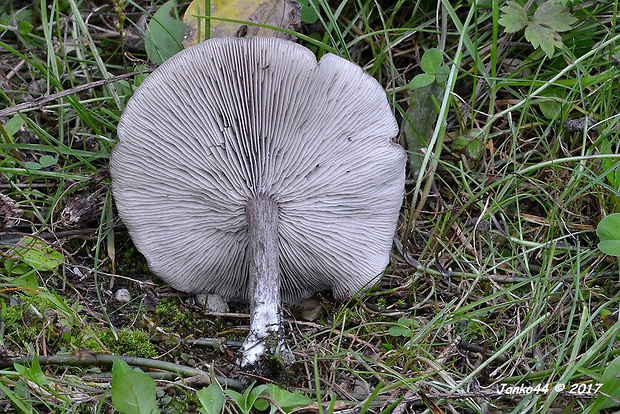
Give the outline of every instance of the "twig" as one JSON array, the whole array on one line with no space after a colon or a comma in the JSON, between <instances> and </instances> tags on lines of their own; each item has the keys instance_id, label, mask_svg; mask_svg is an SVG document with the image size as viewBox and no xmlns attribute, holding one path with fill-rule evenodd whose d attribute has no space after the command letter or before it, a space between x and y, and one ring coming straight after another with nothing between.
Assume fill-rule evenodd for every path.
<instances>
[{"instance_id":1,"label":"twig","mask_svg":"<svg viewBox=\"0 0 620 414\"><path fill-rule=\"evenodd\" d=\"M45 356L38 356L38 360L41 365L53 365L100 366L100 365L107 366L112 365L115 358L117 358L132 366L155 369L172 372L184 377L193 377L199 375L210 379L210 374L205 371L168 362L144 358L112 355L94 354L90 354L85 356L61 355ZM24 356L13 358L0 358L0 368L12 367L14 363L23 364L32 362L33 356ZM226 387L239 390L243 389L243 385L239 381L216 375L215 379L220 383Z\"/></svg>"},{"instance_id":2,"label":"twig","mask_svg":"<svg viewBox=\"0 0 620 414\"><path fill-rule=\"evenodd\" d=\"M91 237L98 229L80 229L78 230L70 230L51 233L46 233L34 234L18 232L0 232L0 244L5 245L13 245L18 243L23 237L28 236L34 237L45 240L54 240L78 236Z\"/></svg>"},{"instance_id":3,"label":"twig","mask_svg":"<svg viewBox=\"0 0 620 414\"><path fill-rule=\"evenodd\" d=\"M221 348L222 346L231 347L241 347L243 343L240 341L226 340L222 341L217 339L212 339L201 338L197 339L186 339L182 341L191 346L206 346L211 347L217 349Z\"/></svg>"},{"instance_id":4,"label":"twig","mask_svg":"<svg viewBox=\"0 0 620 414\"><path fill-rule=\"evenodd\" d=\"M49 102L57 100L66 96L94 88L102 86L124 79L132 77L139 74L150 73L153 69L145 69L136 71L93 82L79 86L49 95L44 96L10 107L0 110L0 117L8 115L20 111L40 106Z\"/></svg>"}]
</instances>

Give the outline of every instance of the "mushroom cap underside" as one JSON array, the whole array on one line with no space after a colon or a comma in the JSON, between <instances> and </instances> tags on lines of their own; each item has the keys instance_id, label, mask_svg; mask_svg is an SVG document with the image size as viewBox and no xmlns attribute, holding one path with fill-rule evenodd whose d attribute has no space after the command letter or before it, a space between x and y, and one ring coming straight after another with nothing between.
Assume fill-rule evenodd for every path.
<instances>
[{"instance_id":1,"label":"mushroom cap underside","mask_svg":"<svg viewBox=\"0 0 620 414\"><path fill-rule=\"evenodd\" d=\"M115 199L119 213L139 251L145 256L152 271L173 287L188 292L210 291L231 299L248 300L248 239L245 207L249 198L266 194L278 204L278 243L283 301L292 302L329 288L337 298L349 297L374 283L387 265L403 194L406 158L403 149L391 141L399 130L381 85L355 65L330 53L318 62L310 50L292 42L274 38L215 38L184 50L166 61L143 82L130 100L118 126L119 143L112 152L110 164Z\"/></svg>"}]
</instances>

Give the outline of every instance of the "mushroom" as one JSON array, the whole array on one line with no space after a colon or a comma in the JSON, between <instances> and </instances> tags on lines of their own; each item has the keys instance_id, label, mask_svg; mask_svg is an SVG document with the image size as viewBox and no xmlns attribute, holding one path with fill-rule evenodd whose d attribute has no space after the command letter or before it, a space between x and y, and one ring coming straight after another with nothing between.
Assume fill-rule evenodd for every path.
<instances>
[{"instance_id":1,"label":"mushroom","mask_svg":"<svg viewBox=\"0 0 620 414\"><path fill-rule=\"evenodd\" d=\"M150 270L176 289L196 293L207 291L234 300L249 301L251 309L250 330L239 361L242 367L255 367L267 355L282 355L284 348L281 318L281 301L292 303L329 288L337 299L349 298L375 284L387 265L403 195L406 157L403 149L392 141L399 129L380 84L356 65L333 54L325 54L318 63L310 49L280 38L214 38L182 51L165 62L146 79L130 99L117 128L120 141L111 153L110 168L117 209L138 250L146 257Z\"/></svg>"}]
</instances>

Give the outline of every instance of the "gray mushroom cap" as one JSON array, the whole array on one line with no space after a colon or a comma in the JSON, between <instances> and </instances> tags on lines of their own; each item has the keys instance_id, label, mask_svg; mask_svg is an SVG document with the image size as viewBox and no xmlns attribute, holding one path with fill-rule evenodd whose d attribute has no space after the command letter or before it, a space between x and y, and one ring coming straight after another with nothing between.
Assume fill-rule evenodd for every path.
<instances>
[{"instance_id":1,"label":"gray mushroom cap","mask_svg":"<svg viewBox=\"0 0 620 414\"><path fill-rule=\"evenodd\" d=\"M355 65L330 53L317 62L311 50L291 42L274 38L215 38L184 50L166 61L145 80L130 100L118 126L119 143L114 149L109 163L117 209L139 251L145 256L152 271L176 289L189 292L209 291L231 299L248 300L248 230L245 209L249 198L264 193L278 204L278 253L282 276L281 295L285 302L293 302L330 288L339 299L349 297L377 281L387 264L403 195L406 157L402 148L391 141L399 130L381 85Z\"/></svg>"}]
</instances>

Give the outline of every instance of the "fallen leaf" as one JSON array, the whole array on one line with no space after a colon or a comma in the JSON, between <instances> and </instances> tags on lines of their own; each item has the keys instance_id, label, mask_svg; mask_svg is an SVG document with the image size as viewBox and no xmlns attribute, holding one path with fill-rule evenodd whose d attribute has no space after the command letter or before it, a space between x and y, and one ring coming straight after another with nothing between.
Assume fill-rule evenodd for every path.
<instances>
[{"instance_id":1,"label":"fallen leaf","mask_svg":"<svg viewBox=\"0 0 620 414\"><path fill-rule=\"evenodd\" d=\"M295 0L210 0L210 37L231 37L264 36L277 37L292 40L293 36L278 30L226 21L217 19L245 21L265 25L278 27L292 31L298 31L301 25L301 12L302 6ZM204 30L206 21L204 5L204 0L194 0L186 10L183 20L186 27L186 31L183 43L186 48L199 42L199 35L201 41L206 39Z\"/></svg>"}]
</instances>

